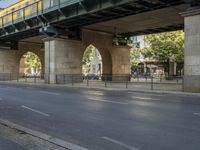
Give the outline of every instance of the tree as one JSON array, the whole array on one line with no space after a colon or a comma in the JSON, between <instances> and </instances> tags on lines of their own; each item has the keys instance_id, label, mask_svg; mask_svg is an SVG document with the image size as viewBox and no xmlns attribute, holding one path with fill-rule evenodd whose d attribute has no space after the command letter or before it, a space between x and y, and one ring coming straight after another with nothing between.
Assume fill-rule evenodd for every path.
<instances>
[{"instance_id":1,"label":"tree","mask_svg":"<svg viewBox=\"0 0 200 150\"><path fill-rule=\"evenodd\" d=\"M34 68L35 73L36 71L36 69L41 68L41 63L39 58L38 57L38 56L31 52L29 52L24 55L25 67L29 69Z\"/></svg>"},{"instance_id":2,"label":"tree","mask_svg":"<svg viewBox=\"0 0 200 150\"><path fill-rule=\"evenodd\" d=\"M169 73L169 63L172 62L183 63L184 59L184 33L181 31L177 31L175 32L167 32L156 34L147 35L145 38L145 40L149 46L143 49L142 54L143 54L145 58L151 58L159 62L165 63L167 67L168 75Z\"/></svg>"},{"instance_id":3,"label":"tree","mask_svg":"<svg viewBox=\"0 0 200 150\"><path fill-rule=\"evenodd\" d=\"M139 60L141 52L141 49L137 48L131 48L130 55L131 64L131 68L132 70L137 68L140 62Z\"/></svg>"},{"instance_id":4,"label":"tree","mask_svg":"<svg viewBox=\"0 0 200 150\"><path fill-rule=\"evenodd\" d=\"M92 51L94 48L94 46L93 45L89 45L86 50L83 56L83 61L82 59L83 65L88 65L89 64L91 60L90 60L92 55Z\"/></svg>"}]
</instances>

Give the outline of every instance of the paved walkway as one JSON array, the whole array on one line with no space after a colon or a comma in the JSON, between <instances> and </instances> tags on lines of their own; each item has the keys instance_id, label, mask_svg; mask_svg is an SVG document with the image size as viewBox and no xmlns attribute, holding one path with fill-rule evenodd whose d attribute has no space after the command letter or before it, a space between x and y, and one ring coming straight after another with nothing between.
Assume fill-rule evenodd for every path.
<instances>
[{"instance_id":1,"label":"paved walkway","mask_svg":"<svg viewBox=\"0 0 200 150\"><path fill-rule=\"evenodd\" d=\"M126 87L126 83L106 83L98 81L95 84L95 81L89 83L89 86L85 80L83 83L74 83L73 86L70 82L70 84L47 84L43 82L36 82L38 83L30 82L23 82L11 81L13 82L7 81L0 81L0 84L10 85L21 86L44 87L42 88L62 88L60 89L67 88L84 88L108 90L118 90L123 91L121 90L131 91L144 92L163 93L179 94L188 95L193 95L200 96L200 93L197 93L183 92L183 88L182 84L168 84L164 83L160 84L153 84L153 91L151 88L151 84L141 83L132 83L132 86L129 82L128 87L127 89Z\"/></svg>"},{"instance_id":2,"label":"paved walkway","mask_svg":"<svg viewBox=\"0 0 200 150\"><path fill-rule=\"evenodd\" d=\"M122 89L139 90L154 90L173 91L183 91L183 84L181 80L171 80L173 81L163 80L161 81L157 79L154 79L152 82L151 79L144 80L146 79L131 79L131 81L129 82L121 81L123 82L117 81L119 82L111 81L113 82L109 81L105 82L100 80L85 80L81 83L72 83L70 80L68 84L64 84L64 86L76 86L83 87L100 88L104 87L109 88L118 88ZM41 84L45 84L45 81L37 78L36 79L30 78L26 78L28 79L21 79L17 81L16 80L10 81L4 81L7 82L16 83Z\"/></svg>"},{"instance_id":3,"label":"paved walkway","mask_svg":"<svg viewBox=\"0 0 200 150\"><path fill-rule=\"evenodd\" d=\"M27 150L25 149L20 145L10 140L4 138L0 136L0 150Z\"/></svg>"}]
</instances>

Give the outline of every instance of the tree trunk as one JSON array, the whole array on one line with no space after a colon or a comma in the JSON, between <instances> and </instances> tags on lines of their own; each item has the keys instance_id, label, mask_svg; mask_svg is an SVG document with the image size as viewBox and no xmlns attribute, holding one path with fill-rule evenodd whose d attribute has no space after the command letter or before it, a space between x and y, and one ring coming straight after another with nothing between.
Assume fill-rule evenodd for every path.
<instances>
[{"instance_id":1,"label":"tree trunk","mask_svg":"<svg viewBox=\"0 0 200 150\"><path fill-rule=\"evenodd\" d=\"M170 71L170 59L168 59L167 62L168 75L169 77Z\"/></svg>"}]
</instances>

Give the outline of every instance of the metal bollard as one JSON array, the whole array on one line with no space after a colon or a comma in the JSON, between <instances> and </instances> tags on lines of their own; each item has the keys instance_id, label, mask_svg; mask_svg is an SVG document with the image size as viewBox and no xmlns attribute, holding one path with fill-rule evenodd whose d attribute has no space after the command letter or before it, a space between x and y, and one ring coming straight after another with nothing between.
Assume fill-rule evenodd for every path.
<instances>
[{"instance_id":1,"label":"metal bollard","mask_svg":"<svg viewBox=\"0 0 200 150\"><path fill-rule=\"evenodd\" d=\"M11 82L12 75L10 72L10 80Z\"/></svg>"},{"instance_id":2,"label":"metal bollard","mask_svg":"<svg viewBox=\"0 0 200 150\"><path fill-rule=\"evenodd\" d=\"M182 91L184 92L185 91L184 88L184 78L183 76L182 83Z\"/></svg>"},{"instance_id":3,"label":"metal bollard","mask_svg":"<svg viewBox=\"0 0 200 150\"><path fill-rule=\"evenodd\" d=\"M72 76L72 86L74 86L74 82L73 75Z\"/></svg>"},{"instance_id":4,"label":"metal bollard","mask_svg":"<svg viewBox=\"0 0 200 150\"><path fill-rule=\"evenodd\" d=\"M137 75L137 80L139 83L139 75Z\"/></svg>"},{"instance_id":5,"label":"metal bollard","mask_svg":"<svg viewBox=\"0 0 200 150\"><path fill-rule=\"evenodd\" d=\"M153 83L153 75L151 78L151 90L155 89L154 88Z\"/></svg>"},{"instance_id":6,"label":"metal bollard","mask_svg":"<svg viewBox=\"0 0 200 150\"><path fill-rule=\"evenodd\" d=\"M36 83L36 76L34 74L34 83Z\"/></svg>"},{"instance_id":7,"label":"metal bollard","mask_svg":"<svg viewBox=\"0 0 200 150\"><path fill-rule=\"evenodd\" d=\"M87 78L87 85L89 88L89 80Z\"/></svg>"},{"instance_id":8,"label":"metal bollard","mask_svg":"<svg viewBox=\"0 0 200 150\"><path fill-rule=\"evenodd\" d=\"M106 80L107 82L107 77L105 77L105 87L107 87L107 83Z\"/></svg>"},{"instance_id":9,"label":"metal bollard","mask_svg":"<svg viewBox=\"0 0 200 150\"><path fill-rule=\"evenodd\" d=\"M17 82L19 82L19 74L17 74Z\"/></svg>"}]
</instances>

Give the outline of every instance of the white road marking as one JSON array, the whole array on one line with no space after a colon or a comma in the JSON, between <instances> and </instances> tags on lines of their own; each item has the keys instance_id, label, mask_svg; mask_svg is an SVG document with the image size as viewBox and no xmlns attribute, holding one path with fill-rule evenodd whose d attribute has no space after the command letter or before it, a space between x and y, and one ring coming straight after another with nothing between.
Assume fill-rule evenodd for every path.
<instances>
[{"instance_id":1,"label":"white road marking","mask_svg":"<svg viewBox=\"0 0 200 150\"><path fill-rule=\"evenodd\" d=\"M132 96L132 98L134 98L144 100L152 100L154 98L146 97L142 97Z\"/></svg>"},{"instance_id":2,"label":"white road marking","mask_svg":"<svg viewBox=\"0 0 200 150\"><path fill-rule=\"evenodd\" d=\"M127 105L129 103L119 102L113 101L101 99L95 98L88 98L88 100L95 101L105 102L110 103L116 104Z\"/></svg>"},{"instance_id":3,"label":"white road marking","mask_svg":"<svg viewBox=\"0 0 200 150\"><path fill-rule=\"evenodd\" d=\"M44 91L40 91L40 93L52 95L57 95L57 96L61 94L53 92Z\"/></svg>"},{"instance_id":4,"label":"white road marking","mask_svg":"<svg viewBox=\"0 0 200 150\"><path fill-rule=\"evenodd\" d=\"M85 92L85 94L97 95L100 96L104 95L104 93L100 91L88 91L90 92Z\"/></svg>"},{"instance_id":5,"label":"white road marking","mask_svg":"<svg viewBox=\"0 0 200 150\"><path fill-rule=\"evenodd\" d=\"M49 117L48 116L50 115L45 113L32 108L22 105L21 107L23 108L31 111L42 115L45 116Z\"/></svg>"},{"instance_id":6,"label":"white road marking","mask_svg":"<svg viewBox=\"0 0 200 150\"><path fill-rule=\"evenodd\" d=\"M108 137L104 137L106 136L102 137L102 139L106 140L119 145L128 149L133 150L141 150L135 147L133 147L131 146L116 140L112 139Z\"/></svg>"},{"instance_id":7,"label":"white road marking","mask_svg":"<svg viewBox=\"0 0 200 150\"><path fill-rule=\"evenodd\" d=\"M193 115L200 116L200 113L193 113Z\"/></svg>"},{"instance_id":8,"label":"white road marking","mask_svg":"<svg viewBox=\"0 0 200 150\"><path fill-rule=\"evenodd\" d=\"M147 96L145 95L150 96L155 96L159 97L163 96L163 95L155 93L156 94L148 93L141 93L141 95L143 95ZM130 94L138 94L140 93L132 92L127 92Z\"/></svg>"}]
</instances>

